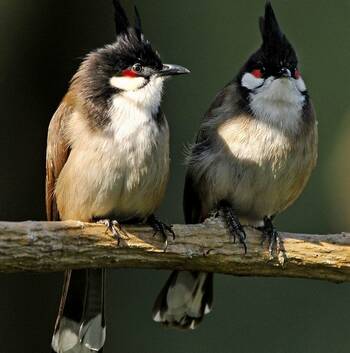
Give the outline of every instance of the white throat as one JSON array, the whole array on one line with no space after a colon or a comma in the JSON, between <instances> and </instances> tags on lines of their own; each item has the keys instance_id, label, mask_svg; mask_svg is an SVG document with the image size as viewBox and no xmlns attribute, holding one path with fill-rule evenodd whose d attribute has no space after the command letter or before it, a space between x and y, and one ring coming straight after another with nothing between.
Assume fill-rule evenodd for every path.
<instances>
[{"instance_id":1,"label":"white throat","mask_svg":"<svg viewBox=\"0 0 350 353\"><path fill-rule=\"evenodd\" d=\"M126 90L119 93L119 95L132 104L136 104L144 109L149 109L153 113L157 113L158 109L161 102L163 88L164 78L162 77L151 77L148 83L143 87L139 89L133 90Z\"/></svg>"},{"instance_id":2,"label":"white throat","mask_svg":"<svg viewBox=\"0 0 350 353\"><path fill-rule=\"evenodd\" d=\"M164 79L159 77L152 77L147 85L139 89L122 91L117 94L113 97L110 111L111 123L111 127L114 137L120 141L136 132L145 125L153 125L154 121L153 115L158 113L161 101L163 84Z\"/></svg>"},{"instance_id":3,"label":"white throat","mask_svg":"<svg viewBox=\"0 0 350 353\"><path fill-rule=\"evenodd\" d=\"M271 77L266 79L263 85L250 94L250 106L253 113L256 118L271 124L282 130L292 132L290 133L297 132L301 121L303 104L305 100L305 96L301 92L298 86L297 80L284 78L280 79L275 79Z\"/></svg>"}]
</instances>

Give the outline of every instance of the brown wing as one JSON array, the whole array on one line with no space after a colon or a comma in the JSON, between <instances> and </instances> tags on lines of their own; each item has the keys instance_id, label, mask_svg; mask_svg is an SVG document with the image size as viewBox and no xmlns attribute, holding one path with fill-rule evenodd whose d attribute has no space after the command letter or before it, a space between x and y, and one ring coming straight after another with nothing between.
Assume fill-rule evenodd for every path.
<instances>
[{"instance_id":1,"label":"brown wing","mask_svg":"<svg viewBox=\"0 0 350 353\"><path fill-rule=\"evenodd\" d=\"M65 97L52 118L48 130L46 158L46 206L47 220L50 221L60 220L54 193L55 184L60 173L68 158L70 151L67 139L65 135L65 131L68 120L72 113L72 107L67 103L68 101L67 97Z\"/></svg>"}]
</instances>

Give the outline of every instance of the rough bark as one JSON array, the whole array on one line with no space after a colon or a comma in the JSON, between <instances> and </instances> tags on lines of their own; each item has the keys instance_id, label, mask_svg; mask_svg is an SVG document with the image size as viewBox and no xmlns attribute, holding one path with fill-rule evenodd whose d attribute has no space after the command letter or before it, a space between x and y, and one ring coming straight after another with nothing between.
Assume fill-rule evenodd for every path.
<instances>
[{"instance_id":1,"label":"rough bark","mask_svg":"<svg viewBox=\"0 0 350 353\"><path fill-rule=\"evenodd\" d=\"M244 254L241 244L233 244L222 223L216 219L211 219L200 225L173 225L176 236L175 242L170 236L166 251L164 251L164 242L160 235L153 236L153 230L146 226L123 226L124 238L119 245L103 225L83 223L74 221L62 222L0 222L0 272L33 271L40 272L59 271L69 268L103 267L126 268L182 269L224 273L242 276L265 276L310 278L340 282L350 280L350 234L315 235L280 233L283 243L284 250L272 259L268 253L267 244L261 245L261 233L247 227L247 237L248 253Z\"/></svg>"}]
</instances>

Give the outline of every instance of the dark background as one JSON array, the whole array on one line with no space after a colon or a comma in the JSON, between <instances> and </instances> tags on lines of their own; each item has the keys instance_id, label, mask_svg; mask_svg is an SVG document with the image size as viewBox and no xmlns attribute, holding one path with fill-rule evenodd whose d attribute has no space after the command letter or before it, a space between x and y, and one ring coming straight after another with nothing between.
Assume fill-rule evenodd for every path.
<instances>
[{"instance_id":1,"label":"dark background","mask_svg":"<svg viewBox=\"0 0 350 353\"><path fill-rule=\"evenodd\" d=\"M217 274L215 284L215 309L196 331L184 332L164 329L152 322L150 313L154 298L168 275L167 271L111 270L108 277L107 305L109 326L105 352L140 353L229 353L345 353L349 352L350 285L338 285L322 282L290 279L239 278ZM0 154L1 163L0 176L0 220L44 219L44 173L46 133L49 121L82 57L92 49L113 41L114 33L111 0L98 1L0 0L0 99L1 105ZM257 20L263 11L264 0L173 1L167 0L137 0L146 35L161 54L164 61L184 65L192 70L192 76L179 78L167 84L164 106L171 127L172 173L167 195L159 215L170 222L182 222L181 199L184 174L183 155L184 145L192 141L201 117L217 91L232 78L249 55L260 43ZM350 2L346 0L275 1L274 6L282 26L299 53L302 72L318 112L320 139L318 166L301 198L286 212L278 218L278 228L289 231L319 233L345 231L350 229L349 171L350 124L349 97L350 27L348 21ZM62 274L1 274L0 279L0 353L48 353L59 298Z\"/></svg>"}]
</instances>

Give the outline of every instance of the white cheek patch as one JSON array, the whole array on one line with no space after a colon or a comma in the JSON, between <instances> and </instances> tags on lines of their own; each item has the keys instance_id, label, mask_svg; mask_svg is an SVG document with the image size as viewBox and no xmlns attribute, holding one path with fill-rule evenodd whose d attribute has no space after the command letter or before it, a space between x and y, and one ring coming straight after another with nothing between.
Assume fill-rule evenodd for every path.
<instances>
[{"instance_id":1,"label":"white cheek patch","mask_svg":"<svg viewBox=\"0 0 350 353\"><path fill-rule=\"evenodd\" d=\"M297 89L301 92L307 91L306 90L306 86L302 78L300 76L299 78L295 80L295 82Z\"/></svg>"},{"instance_id":2,"label":"white cheek patch","mask_svg":"<svg viewBox=\"0 0 350 353\"><path fill-rule=\"evenodd\" d=\"M250 73L245 73L242 78L241 83L243 87L245 87L250 90L253 90L257 88L263 84L264 83L264 79L262 78L258 78L253 75Z\"/></svg>"},{"instance_id":3,"label":"white cheek patch","mask_svg":"<svg viewBox=\"0 0 350 353\"><path fill-rule=\"evenodd\" d=\"M142 88L147 82L146 78L140 77L135 77L121 76L119 77L112 77L110 80L110 84L114 87L121 90L126 91L133 91Z\"/></svg>"}]
</instances>

